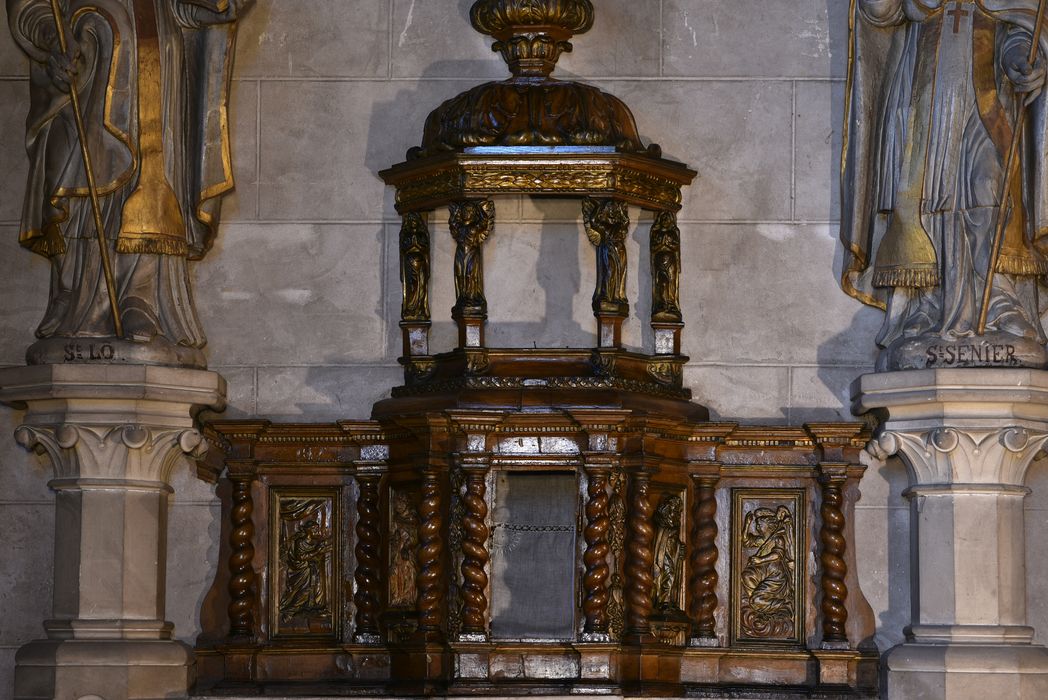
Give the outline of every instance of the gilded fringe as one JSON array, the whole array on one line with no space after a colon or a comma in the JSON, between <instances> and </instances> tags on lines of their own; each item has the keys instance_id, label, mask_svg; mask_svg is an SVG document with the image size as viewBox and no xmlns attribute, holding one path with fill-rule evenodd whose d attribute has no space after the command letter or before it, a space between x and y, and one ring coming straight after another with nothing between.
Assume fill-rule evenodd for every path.
<instances>
[{"instance_id":1,"label":"gilded fringe","mask_svg":"<svg viewBox=\"0 0 1048 700\"><path fill-rule=\"evenodd\" d=\"M28 249L32 252L49 258L62 254L66 251L65 241L57 225L47 225L43 231L32 231L22 239L28 243Z\"/></svg>"},{"instance_id":2,"label":"gilded fringe","mask_svg":"<svg viewBox=\"0 0 1048 700\"><path fill-rule=\"evenodd\" d=\"M117 252L127 254L150 254L180 256L184 257L188 255L188 245L185 240L171 237L128 237L122 236L118 238L116 248Z\"/></svg>"},{"instance_id":3,"label":"gilded fringe","mask_svg":"<svg viewBox=\"0 0 1048 700\"><path fill-rule=\"evenodd\" d=\"M1035 258L1028 254L1013 254L1001 253L996 268L997 273L1021 276L1037 276L1048 275L1048 264L1042 259Z\"/></svg>"},{"instance_id":4,"label":"gilded fringe","mask_svg":"<svg viewBox=\"0 0 1048 700\"><path fill-rule=\"evenodd\" d=\"M929 288L938 286L941 282L938 270L933 267L924 267L922 268L882 268L875 271L872 282L874 287L896 287Z\"/></svg>"}]
</instances>

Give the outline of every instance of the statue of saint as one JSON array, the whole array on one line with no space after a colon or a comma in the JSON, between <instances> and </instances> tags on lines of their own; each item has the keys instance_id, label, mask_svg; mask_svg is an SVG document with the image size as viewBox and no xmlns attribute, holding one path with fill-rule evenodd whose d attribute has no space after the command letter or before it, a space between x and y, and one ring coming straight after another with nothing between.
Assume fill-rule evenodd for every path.
<instances>
[{"instance_id":1,"label":"statue of saint","mask_svg":"<svg viewBox=\"0 0 1048 700\"><path fill-rule=\"evenodd\" d=\"M424 216L419 213L413 212L405 215L400 235L402 298L402 321L428 321L430 317L429 298L430 254L430 242L428 230Z\"/></svg>"},{"instance_id":2,"label":"statue of saint","mask_svg":"<svg viewBox=\"0 0 1048 700\"><path fill-rule=\"evenodd\" d=\"M685 548L680 532L683 503L679 496L667 495L661 500L654 516L654 520L657 530L654 546L654 606L659 612L681 611L680 598Z\"/></svg>"},{"instance_id":3,"label":"statue of saint","mask_svg":"<svg viewBox=\"0 0 1048 700\"><path fill-rule=\"evenodd\" d=\"M650 233L650 243L653 297L652 319L659 322L681 322L682 317L679 296L680 256L680 233L675 214L663 211L657 214Z\"/></svg>"},{"instance_id":4,"label":"statue of saint","mask_svg":"<svg viewBox=\"0 0 1048 700\"><path fill-rule=\"evenodd\" d=\"M213 244L222 195L233 189L227 112L236 20L251 0L59 0L63 27L57 28L50 0L6 0L7 14L14 40L31 60L30 99L26 141L30 167L20 234L20 244L52 261L50 300L27 359L32 363L94 360L203 367L205 338L195 311L187 270L187 259L200 259ZM90 166L98 194L101 225L123 337L116 338L114 318L71 95L71 85L76 87ZM104 339L105 343L80 344L79 340ZM59 30L69 45L62 52Z\"/></svg>"},{"instance_id":5,"label":"statue of saint","mask_svg":"<svg viewBox=\"0 0 1048 700\"><path fill-rule=\"evenodd\" d=\"M299 616L330 616L328 601L327 561L332 549L331 535L322 530L319 523L311 520L303 522L292 537L285 554L286 587L280 599L279 607L282 621L287 622Z\"/></svg>"},{"instance_id":6,"label":"statue of saint","mask_svg":"<svg viewBox=\"0 0 1048 700\"><path fill-rule=\"evenodd\" d=\"M1038 7L1038 0L853 0L852 37L842 175L842 240L846 246L842 286L851 296L887 312L878 340L880 370L949 366L1044 366L1048 364L1037 289L1048 269L1044 255L1048 241L1048 182L1046 178L1048 119L1043 92L1048 36L1042 35L1035 64L1028 63ZM992 276L985 333L980 336L978 324L999 216L1004 216L1002 244ZM1012 187L1002 197L1007 157L1019 114L1025 119Z\"/></svg>"},{"instance_id":7,"label":"statue of saint","mask_svg":"<svg viewBox=\"0 0 1048 700\"><path fill-rule=\"evenodd\" d=\"M625 202L609 199L588 198L583 200L583 220L588 239L596 247L597 263L597 283L592 302L594 312L628 313L628 301L626 295L627 251L625 245L629 225L628 208Z\"/></svg>"},{"instance_id":8,"label":"statue of saint","mask_svg":"<svg viewBox=\"0 0 1048 700\"><path fill-rule=\"evenodd\" d=\"M455 287L457 300L455 308L458 313L486 313L487 304L484 289L482 246L494 230L494 204L492 200L455 202L450 208L449 223L452 235L457 244L454 262Z\"/></svg>"},{"instance_id":9,"label":"statue of saint","mask_svg":"<svg viewBox=\"0 0 1048 700\"><path fill-rule=\"evenodd\" d=\"M417 557L418 537L418 521L409 498L404 492L396 492L393 502L393 530L390 540L389 606L393 608L414 608L417 596L416 579L418 571Z\"/></svg>"}]
</instances>

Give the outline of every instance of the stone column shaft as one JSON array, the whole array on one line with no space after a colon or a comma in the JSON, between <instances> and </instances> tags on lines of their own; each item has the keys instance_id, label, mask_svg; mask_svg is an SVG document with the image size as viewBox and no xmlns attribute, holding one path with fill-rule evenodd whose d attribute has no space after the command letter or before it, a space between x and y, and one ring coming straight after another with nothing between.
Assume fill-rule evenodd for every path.
<instances>
[{"instance_id":1,"label":"stone column shaft","mask_svg":"<svg viewBox=\"0 0 1048 700\"><path fill-rule=\"evenodd\" d=\"M888 698L936 697L961 698L1005 697L1048 698L1048 649L1032 644L1033 629L1026 625L1025 553L1023 499L1028 491L1023 484L1027 467L1048 440L1048 371L980 368L925 370L864 375L854 386L856 412L876 410L884 415L879 432L867 449L876 460L898 454L910 468L911 560L912 615L906 642L887 653Z\"/></svg>"},{"instance_id":2,"label":"stone column shaft","mask_svg":"<svg viewBox=\"0 0 1048 700\"><path fill-rule=\"evenodd\" d=\"M21 698L97 696L112 700L185 696L193 678L191 649L171 639L173 626L165 620L168 497L172 470L184 456L201 457L206 445L193 423L196 412L203 406L222 407L225 388L223 379L212 372L141 366L44 365L0 370L0 401L28 409L15 436L23 446L47 454L55 473L50 485L56 491L54 604L52 619L43 624L48 638L23 646L16 657L15 696Z\"/></svg>"}]
</instances>

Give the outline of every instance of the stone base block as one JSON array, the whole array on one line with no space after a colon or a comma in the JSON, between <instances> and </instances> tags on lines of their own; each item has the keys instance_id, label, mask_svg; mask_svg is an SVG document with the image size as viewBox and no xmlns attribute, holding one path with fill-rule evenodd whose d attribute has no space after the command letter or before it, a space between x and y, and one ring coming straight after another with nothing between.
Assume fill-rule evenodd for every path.
<instances>
[{"instance_id":1,"label":"stone base block","mask_svg":"<svg viewBox=\"0 0 1048 700\"><path fill-rule=\"evenodd\" d=\"M887 699L892 700L911 700L915 698L944 698L948 700L984 700L988 698L1003 698L1028 700L1048 698L1048 648L1030 645L936 645L908 643L893 647L885 657Z\"/></svg>"},{"instance_id":2,"label":"stone base block","mask_svg":"<svg viewBox=\"0 0 1048 700\"><path fill-rule=\"evenodd\" d=\"M188 691L196 678L193 651L186 645L177 641L75 640L42 640L28 643L17 652L16 660L14 696L16 700L75 700L95 696L108 700L155 700L188 697Z\"/></svg>"}]
</instances>

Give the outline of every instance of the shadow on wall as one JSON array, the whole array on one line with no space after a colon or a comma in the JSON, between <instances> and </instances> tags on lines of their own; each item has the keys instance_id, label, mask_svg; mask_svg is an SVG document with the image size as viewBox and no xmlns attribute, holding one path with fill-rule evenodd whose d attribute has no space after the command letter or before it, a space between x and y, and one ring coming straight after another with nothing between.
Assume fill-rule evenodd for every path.
<instances>
[{"instance_id":1,"label":"shadow on wall","mask_svg":"<svg viewBox=\"0 0 1048 700\"><path fill-rule=\"evenodd\" d=\"M792 406L793 415L806 421L833 420L854 420L851 410L850 384L857 377L872 370L876 354L875 339L882 312L856 302L852 306L855 310L848 327L822 343L817 351L818 381L838 399L838 404L827 406ZM830 196L825 201L826 209L817 214L820 219L839 222L841 217L840 159L845 113L846 92L844 83L835 80L829 88L829 109L825 111L822 129L829 147L829 157L822 178ZM826 0L832 76L846 76L849 53L849 25L850 3ZM832 270L814 271L818 274L832 275L838 289L844 264L844 245L837 241ZM839 234L838 226L831 228L835 236ZM840 357L843 349L847 357Z\"/></svg>"}]
</instances>

